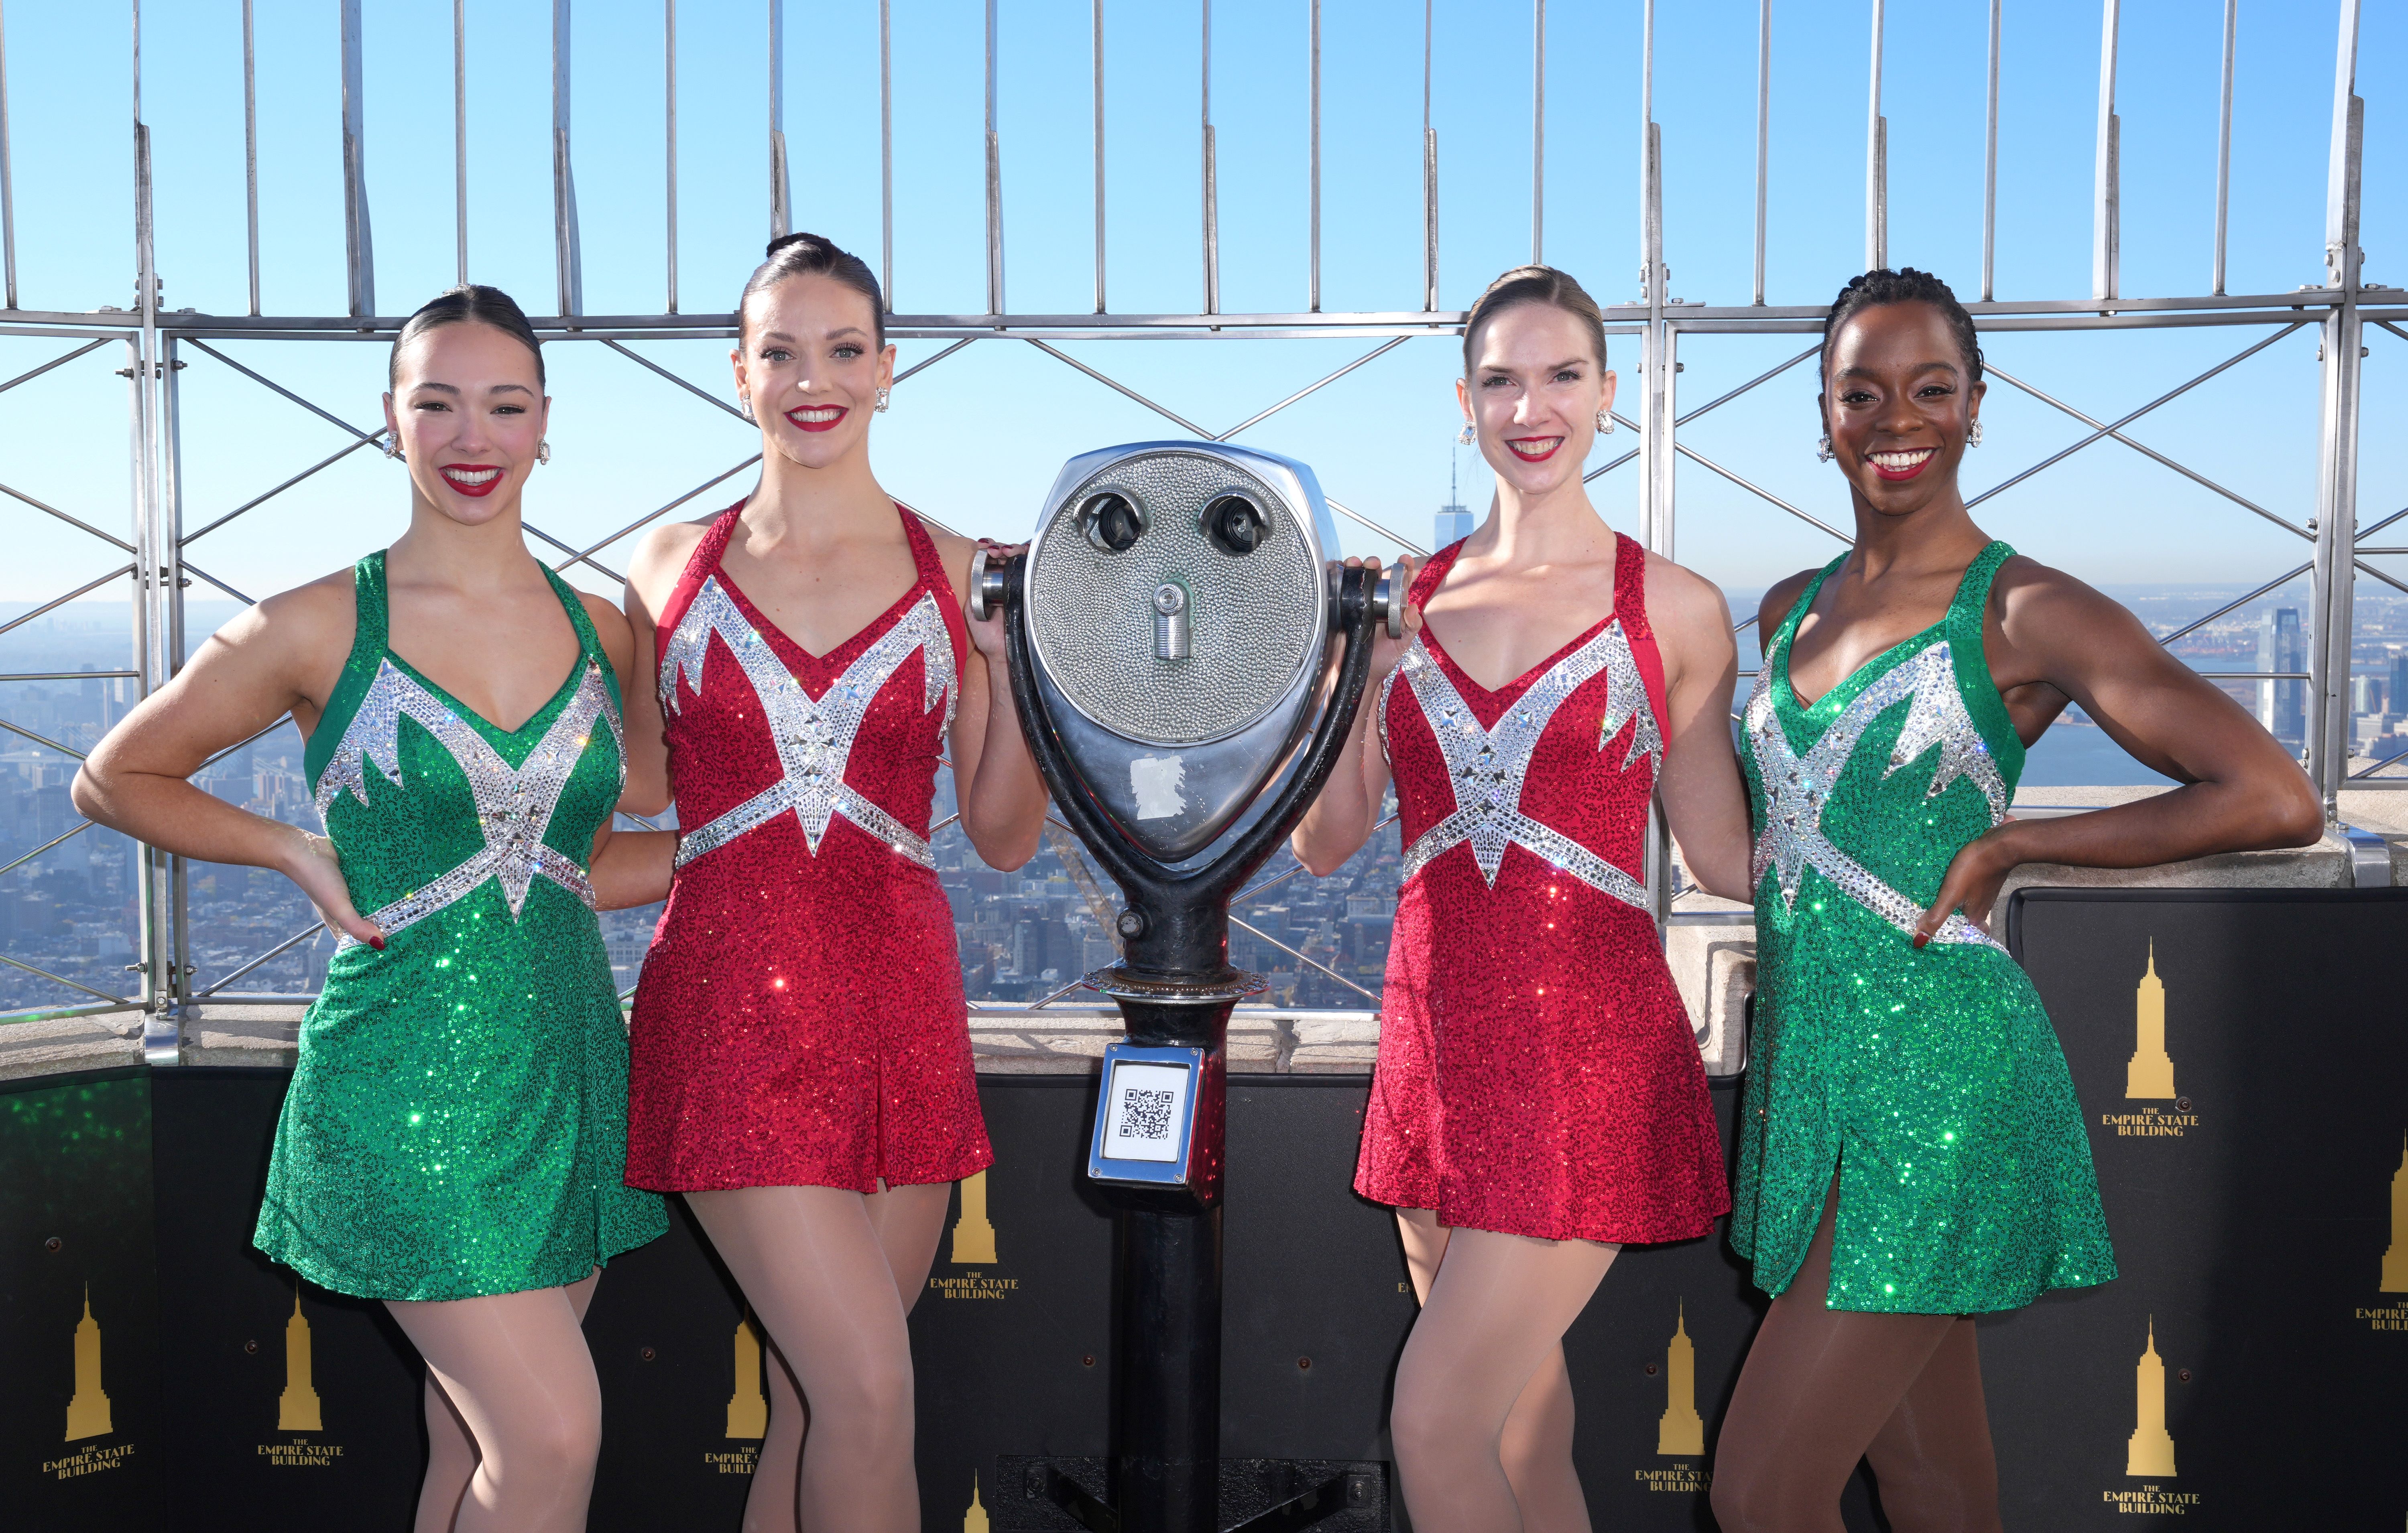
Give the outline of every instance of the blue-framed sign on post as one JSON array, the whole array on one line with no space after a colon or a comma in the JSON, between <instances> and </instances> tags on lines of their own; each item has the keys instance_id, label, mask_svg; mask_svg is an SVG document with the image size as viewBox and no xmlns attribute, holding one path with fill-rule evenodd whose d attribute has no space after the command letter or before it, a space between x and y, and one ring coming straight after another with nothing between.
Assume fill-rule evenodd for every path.
<instances>
[{"instance_id":1,"label":"blue-framed sign on post","mask_svg":"<svg viewBox=\"0 0 2408 1533\"><path fill-rule=\"evenodd\" d=\"M1190 1182L1193 1130L1206 1053L1201 1047L1153 1046L1115 1043L1107 1046L1103 1063L1103 1084L1096 1110L1087 1176L1098 1182L1146 1186L1182 1186Z\"/></svg>"}]
</instances>

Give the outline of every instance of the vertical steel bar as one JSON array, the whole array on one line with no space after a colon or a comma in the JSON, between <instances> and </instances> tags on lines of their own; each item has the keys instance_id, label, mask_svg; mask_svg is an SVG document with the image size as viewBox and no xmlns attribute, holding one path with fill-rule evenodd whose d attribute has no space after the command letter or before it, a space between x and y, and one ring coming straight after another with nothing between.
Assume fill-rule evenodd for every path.
<instances>
[{"instance_id":1,"label":"vertical steel bar","mask_svg":"<svg viewBox=\"0 0 2408 1533\"><path fill-rule=\"evenodd\" d=\"M2232 105L2238 0L2226 0L2222 44L2214 238L2211 292L2219 297L2226 293L2227 268L2227 247Z\"/></svg>"},{"instance_id":2,"label":"vertical steel bar","mask_svg":"<svg viewBox=\"0 0 2408 1533\"><path fill-rule=\"evenodd\" d=\"M1883 268L1886 264L1886 122L1882 111L1885 27L1885 0L1871 0L1866 201L1866 269Z\"/></svg>"},{"instance_id":3,"label":"vertical steel bar","mask_svg":"<svg viewBox=\"0 0 2408 1533\"><path fill-rule=\"evenodd\" d=\"M1202 231L1204 279L1204 313L1220 313L1220 293L1217 241L1217 177L1216 146L1211 102L1211 0L1201 0L1201 50Z\"/></svg>"},{"instance_id":4,"label":"vertical steel bar","mask_svg":"<svg viewBox=\"0 0 2408 1533\"><path fill-rule=\"evenodd\" d=\"M1989 0L1985 158L1985 178L1981 295L1984 302L1995 300L1996 213L2000 30L2002 0Z\"/></svg>"},{"instance_id":5,"label":"vertical steel bar","mask_svg":"<svg viewBox=\"0 0 2408 1533\"><path fill-rule=\"evenodd\" d=\"M183 523L181 493L179 361L176 337L165 338L156 384L160 398L158 444L160 470L156 549L159 554L160 627L163 636L162 674L170 680L179 672L187 652L185 589L188 583L182 574L181 547ZM187 858L178 855L168 858L168 923L169 994L179 1009L190 1004L192 967Z\"/></svg>"},{"instance_id":6,"label":"vertical steel bar","mask_svg":"<svg viewBox=\"0 0 2408 1533\"><path fill-rule=\"evenodd\" d=\"M261 315L260 241L259 237L255 50L252 0L243 0L242 14L243 74L246 165L246 204L249 314ZM5 136L5 127L0 125L0 136Z\"/></svg>"},{"instance_id":7,"label":"vertical steel bar","mask_svg":"<svg viewBox=\"0 0 2408 1533\"><path fill-rule=\"evenodd\" d=\"M2336 815L2338 789L2347 773L2347 691L2354 623L2356 504L2361 329L2358 311L2360 191L2363 150L2363 103L2355 91L2355 68L2359 16L2359 0L2342 0L2337 45L2333 122L2329 168L2326 260L2335 302L2323 325L2320 441L2322 459L2318 501L2315 645L2311 652L2308 768L2323 797L2329 820Z\"/></svg>"},{"instance_id":8,"label":"vertical steel bar","mask_svg":"<svg viewBox=\"0 0 2408 1533\"><path fill-rule=\"evenodd\" d=\"M457 283L464 286L468 283L467 126L465 0L454 0L453 15L455 122L455 221ZM256 243L256 208L254 195L252 209L254 250ZM245 0L246 32L251 0ZM248 56L246 60L246 81L248 89L250 75ZM253 313L258 313L255 293Z\"/></svg>"},{"instance_id":9,"label":"vertical steel bar","mask_svg":"<svg viewBox=\"0 0 2408 1533\"><path fill-rule=\"evenodd\" d=\"M1765 305L1768 225L1770 67L1771 0L1759 0L1759 41L1754 257L1753 303L1759 307Z\"/></svg>"},{"instance_id":10,"label":"vertical steel bar","mask_svg":"<svg viewBox=\"0 0 2408 1533\"><path fill-rule=\"evenodd\" d=\"M565 317L582 314L580 247L571 154L571 88L572 0L553 0L552 61L552 137L556 277L561 314ZM357 0L346 0L355 7Z\"/></svg>"},{"instance_id":11,"label":"vertical steel bar","mask_svg":"<svg viewBox=\"0 0 2408 1533\"><path fill-rule=\"evenodd\" d=\"M1434 22L1434 0L1425 0L1425 38L1423 167L1424 249L1423 252L1425 311L1437 311L1439 305L1439 213L1437 137L1432 118L1432 96Z\"/></svg>"},{"instance_id":12,"label":"vertical steel bar","mask_svg":"<svg viewBox=\"0 0 2408 1533\"><path fill-rule=\"evenodd\" d=\"M767 64L769 74L767 97L770 175L770 236L773 241L791 233L791 193L786 136L783 131L783 71L784 0L767 0L768 36Z\"/></svg>"},{"instance_id":13,"label":"vertical steel bar","mask_svg":"<svg viewBox=\"0 0 2408 1533\"><path fill-rule=\"evenodd\" d=\"M1092 0L1093 100L1093 143L1095 176L1094 202L1095 247L1095 312L1107 312L1106 261L1105 106L1104 73L1103 0Z\"/></svg>"},{"instance_id":14,"label":"vertical steel bar","mask_svg":"<svg viewBox=\"0 0 2408 1533\"><path fill-rule=\"evenodd\" d=\"M990 314L1002 315L1006 306L1002 194L997 108L997 0L987 0L985 14L985 180L988 308Z\"/></svg>"},{"instance_id":15,"label":"vertical steel bar","mask_svg":"<svg viewBox=\"0 0 2408 1533\"><path fill-rule=\"evenodd\" d=\"M891 0L880 0L881 215L881 288L887 312L894 312L893 278L893 154Z\"/></svg>"},{"instance_id":16,"label":"vertical steel bar","mask_svg":"<svg viewBox=\"0 0 2408 1533\"><path fill-rule=\"evenodd\" d=\"M0 307L8 309L19 308L14 236L12 159L9 140L5 5L0 3L0 287L5 287L5 301Z\"/></svg>"},{"instance_id":17,"label":"vertical steel bar","mask_svg":"<svg viewBox=\"0 0 2408 1533\"><path fill-rule=\"evenodd\" d=\"M1310 162L1309 312L1321 311L1321 100L1322 96L1321 0L1310 0Z\"/></svg>"},{"instance_id":18,"label":"vertical steel bar","mask_svg":"<svg viewBox=\"0 0 2408 1533\"><path fill-rule=\"evenodd\" d=\"M665 80L665 233L666 311L670 314L679 313L678 246L677 45L676 0L664 0Z\"/></svg>"},{"instance_id":19,"label":"vertical steel bar","mask_svg":"<svg viewBox=\"0 0 2408 1533\"><path fill-rule=\"evenodd\" d=\"M1533 0L1533 50L1531 264L1540 265L1543 261L1543 219L1545 88L1545 0Z\"/></svg>"},{"instance_id":20,"label":"vertical steel bar","mask_svg":"<svg viewBox=\"0 0 2408 1533\"><path fill-rule=\"evenodd\" d=\"M2119 282L2119 125L2115 107L2120 0L2103 0L2096 145L2093 246L2093 296L2100 299L2117 296Z\"/></svg>"},{"instance_id":21,"label":"vertical steel bar","mask_svg":"<svg viewBox=\"0 0 2408 1533\"><path fill-rule=\"evenodd\" d=\"M133 595L136 663L145 696L169 679L162 580L163 530L159 480L158 306L151 140L142 109L141 0L135 0L132 8L132 80L138 327L130 339L129 393L133 454L133 513L136 563ZM173 886L164 853L145 846L141 880L145 1060L157 1067L179 1061L180 1023L174 1007ZM354 6L347 7L354 24Z\"/></svg>"},{"instance_id":22,"label":"vertical steel bar","mask_svg":"<svg viewBox=\"0 0 2408 1533\"><path fill-rule=\"evenodd\" d=\"M365 186L363 43L360 0L342 0L340 14L342 147L345 193L345 221L350 312L352 316L369 316L375 313L373 258L367 193Z\"/></svg>"}]
</instances>

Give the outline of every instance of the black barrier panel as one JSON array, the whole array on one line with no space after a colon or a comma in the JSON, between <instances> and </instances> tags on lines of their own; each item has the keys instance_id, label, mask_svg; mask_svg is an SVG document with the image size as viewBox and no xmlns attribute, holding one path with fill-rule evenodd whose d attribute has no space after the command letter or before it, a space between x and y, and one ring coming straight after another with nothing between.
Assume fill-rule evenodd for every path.
<instances>
[{"instance_id":1,"label":"black barrier panel","mask_svg":"<svg viewBox=\"0 0 2408 1533\"><path fill-rule=\"evenodd\" d=\"M0 1483L0 1521L13 1526L90 1529L148 1526L154 1521L164 1440L154 1376L157 1293L150 1169L152 1129L146 1073L138 1067L59 1080L17 1082L0 1088L0 1441L6 1444L5 1482Z\"/></svg>"},{"instance_id":2,"label":"black barrier panel","mask_svg":"<svg viewBox=\"0 0 2408 1533\"><path fill-rule=\"evenodd\" d=\"M265 1527L358 1529L362 1533L407 1533L427 1453L419 1392L423 1369L381 1303L329 1293L272 1263L251 1244L276 1122L291 1076L290 1070L179 1067L152 1072L150 1088L156 1139L157 1238L164 1293L159 1352L163 1394L174 1429L160 1453L173 1514L164 1526L194 1533L251 1533Z\"/></svg>"},{"instance_id":3,"label":"black barrier panel","mask_svg":"<svg viewBox=\"0 0 2408 1533\"><path fill-rule=\"evenodd\" d=\"M2125 1526L2128 1514L2181 1515L2206 1528L2399 1529L2408 1516L2408 1153L2407 891L2032 891L2015 896L2010 938L2046 1002L2066 1051L2096 1160L2121 1275L2114 1283L2053 1298L1982 1327L1984 1367L2010 1527Z\"/></svg>"}]
</instances>

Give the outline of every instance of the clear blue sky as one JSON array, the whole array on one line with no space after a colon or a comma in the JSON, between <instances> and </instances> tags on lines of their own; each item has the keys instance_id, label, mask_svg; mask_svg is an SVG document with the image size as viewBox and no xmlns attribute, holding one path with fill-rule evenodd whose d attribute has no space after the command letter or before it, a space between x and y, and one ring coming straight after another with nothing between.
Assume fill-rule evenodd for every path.
<instances>
[{"instance_id":1,"label":"clear blue sky","mask_svg":"<svg viewBox=\"0 0 2408 1533\"><path fill-rule=\"evenodd\" d=\"M86 309L133 297L128 7L20 0L6 12L21 300L29 308ZM1055 468L1073 451L1176 429L1023 343L978 344L902 387L873 447L888 487L953 526L1008 537L1026 530ZM1326 0L1324 23L1324 307L1412 308L1419 301L1421 7ZM1107 0L1111 303L1124 312L1198 307L1198 9L1183 0ZM2112 443L2092 448L1982 508L1991 531L2096 581L2254 581L2307 557L2303 544ZM2087 294L2099 0L2006 0L1997 282L2003 298ZM153 0L146 15L144 105L156 142L160 262L168 307L245 308L239 0ZM1861 264L1869 5L1774 0L1770 300L1824 302ZM999 29L1009 303L1016 312L1086 310L1093 303L1088 7L1082 0L1004 0ZM1756 10L1751 0L1664 0L1656 77L1674 294L1727 305L1750 297ZM1220 0L1212 17L1226 310L1305 307L1307 70L1303 0ZM2229 291L2268 294L2319 280L2337 6L2242 0L2233 153ZM896 0L896 307L909 313L984 308L980 3ZM2130 0L2123 6L2124 293L2204 293L2211 253L2220 6ZM754 451L740 425L595 345L551 345L555 460L529 490L529 520L566 538L599 537ZM664 303L661 7L590 0L576 8L574 140L588 312L652 312ZM1549 10L1546 254L1610 304L1637 296L1640 5L1555 0ZM1434 87L1443 195L1442 304L1455 308L1529 251L1531 34L1526 6L1441 0ZM724 310L767 236L765 24L760 5L686 0L679 19L681 303L687 311ZM1934 268L1970 297L1979 287L1985 5L1892 6L1886 41L1893 262ZM337 7L330 0L258 0L264 307L273 314L342 311ZM381 312L403 313L453 280L450 7L366 0L366 155ZM469 0L471 276L552 309L548 4ZM1448 482L1455 342L1417 339L1241 438L1312 462L1331 494L1423 540ZM873 0L790 0L785 86L796 222L879 260L877 7ZM2314 331L2284 340L2132 429L2153 444L2298 522L2314 515L2317 386ZM113 347L0 397L0 480L113 530L125 524L125 394ZM399 469L363 452L194 546L192 559L253 596L343 564L398 532L408 503ZM202 356L183 374L187 525L197 525L340 447L337 432ZM1330 370L1371 342L1172 341L1071 345L1080 357L1217 430ZM2140 334L1994 337L1995 361L2094 415L2115 417L2264 334L2208 328ZM2408 7L2368 6L2358 82L2369 104L2364 237L2372 279L2406 282ZM1837 523L1847 518L1838 477L1813 461L1812 373L1804 368L1684 433L1694 447ZM1828 557L1837 545L1691 465L1681 466L1679 557L1740 592ZM377 423L382 345L234 343L223 349L365 427ZM36 600L108 567L109 550L1 500L0 600ZM2408 341L2370 331L2360 497L2365 521L2408 502L2399 420ZM1992 483L2082 435L2082 427L1999 385L1968 486ZM1697 337L1684 344L1683 402L1698 404L1803 346L1796 337ZM724 343L647 343L662 364L725 394ZM1635 480L1627 467L1592 486L1607 517L1633 528ZM0 379L53 355L46 342L0 337ZM1467 454L1466 501L1485 502L1484 471Z\"/></svg>"}]
</instances>

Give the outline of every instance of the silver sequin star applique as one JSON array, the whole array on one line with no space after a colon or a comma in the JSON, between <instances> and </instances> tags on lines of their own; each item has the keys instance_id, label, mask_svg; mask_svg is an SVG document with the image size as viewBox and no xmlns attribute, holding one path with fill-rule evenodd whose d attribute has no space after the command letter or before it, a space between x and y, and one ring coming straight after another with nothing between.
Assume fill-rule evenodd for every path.
<instances>
[{"instance_id":1,"label":"silver sequin star applique","mask_svg":"<svg viewBox=\"0 0 2408 1533\"><path fill-rule=\"evenodd\" d=\"M366 766L370 763L397 788L403 783L398 756L398 721L407 716L423 726L454 760L470 788L484 845L471 857L423 887L366 916L389 937L437 913L492 879L498 879L512 919L519 917L534 880L540 875L569 892L590 910L596 903L586 867L544 842L548 824L598 721L609 729L624 777L624 730L600 666L587 660L573 695L519 767L513 769L455 709L386 660L380 663L379 671L315 787L314 804L322 818L345 791L364 806L369 803ZM337 948L352 945L356 939L338 933Z\"/></svg>"},{"instance_id":2,"label":"silver sequin star applique","mask_svg":"<svg viewBox=\"0 0 2408 1533\"><path fill-rule=\"evenodd\" d=\"M1598 634L1550 668L1489 728L1484 727L1417 636L1383 688L1379 721L1384 751L1387 739L1386 704L1398 676L1411 687L1445 760L1455 809L1417 838L1402 859L1400 883L1457 843L1469 842L1484 881L1493 888L1507 847L1514 844L1613 897L1644 910L1652 906L1639 879L1521 810L1520 800L1533 752L1554 714L1573 693L1602 670L1608 677L1607 699L1597 744L1600 752L1627 726L1632 738L1622 765L1626 770L1643 754L1660 771L1663 746L1660 729L1627 637L1618 622L1610 622Z\"/></svg>"},{"instance_id":3,"label":"silver sequin star applique","mask_svg":"<svg viewBox=\"0 0 2408 1533\"><path fill-rule=\"evenodd\" d=\"M1743 719L1766 795L1764 822L1752 856L1751 881L1760 883L1768 868L1776 872L1784 912L1793 910L1805 868L1812 867L1901 932L1912 934L1925 908L1909 899L1839 849L1823 832L1821 820L1831 795L1866 732L1879 716L1903 702L1910 709L1883 772L1885 779L1936 749L1939 754L1925 796L1933 798L1960 778L1976 784L1986 799L1993 825L2004 818L2009 797L2004 781L1957 689L1951 645L1943 638L1891 669L1854 699L1801 758L1793 752L1776 713L1770 687L1774 666L1762 666ZM1951 912L1932 941L2000 947L1997 941L1956 912Z\"/></svg>"},{"instance_id":4,"label":"silver sequin star applique","mask_svg":"<svg viewBox=\"0 0 2408 1533\"><path fill-rule=\"evenodd\" d=\"M659 687L664 709L677 710L679 679L698 694L709 640L716 633L747 677L770 724L782 772L779 782L681 837L676 860L679 867L785 812L793 812L804 828L809 852L814 856L832 818L839 813L911 861L933 868L933 853L927 842L843 781L853 742L870 703L913 651L924 656L924 712L944 699L949 728L959 692L951 639L934 593L925 594L856 659L819 700L811 699L713 577L706 580L661 653Z\"/></svg>"}]
</instances>

